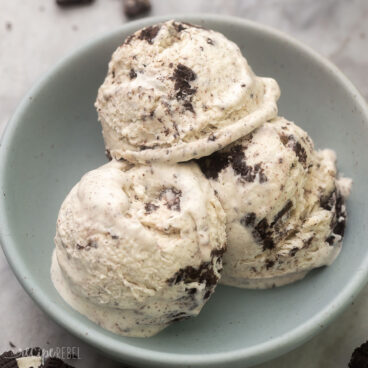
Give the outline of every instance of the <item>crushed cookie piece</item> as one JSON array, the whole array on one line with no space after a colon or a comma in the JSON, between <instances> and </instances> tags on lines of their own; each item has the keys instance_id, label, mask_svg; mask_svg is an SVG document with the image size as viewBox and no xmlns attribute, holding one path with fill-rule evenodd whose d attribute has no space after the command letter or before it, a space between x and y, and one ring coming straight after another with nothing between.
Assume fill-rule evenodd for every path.
<instances>
[{"instance_id":1,"label":"crushed cookie piece","mask_svg":"<svg viewBox=\"0 0 368 368\"><path fill-rule=\"evenodd\" d=\"M177 99L183 99L187 96L193 95L196 91L196 88L191 88L190 82L196 80L196 74L189 68L183 64L179 63L174 71L172 79L175 81L174 89L177 91L176 96Z\"/></svg>"},{"instance_id":2,"label":"crushed cookie piece","mask_svg":"<svg viewBox=\"0 0 368 368\"><path fill-rule=\"evenodd\" d=\"M157 25L155 26L150 26L145 28L141 30L140 34L138 35L138 39L140 40L144 40L150 44L153 44L153 41L154 39L157 35L161 27Z\"/></svg>"},{"instance_id":3,"label":"crushed cookie piece","mask_svg":"<svg viewBox=\"0 0 368 368\"><path fill-rule=\"evenodd\" d=\"M179 33L182 31L186 29L186 27L184 27L184 23L177 22L173 22L173 25L176 31Z\"/></svg>"},{"instance_id":4,"label":"crushed cookie piece","mask_svg":"<svg viewBox=\"0 0 368 368\"><path fill-rule=\"evenodd\" d=\"M133 79L137 77L137 74L134 69L130 69L129 75L130 79Z\"/></svg>"},{"instance_id":5,"label":"crushed cookie piece","mask_svg":"<svg viewBox=\"0 0 368 368\"><path fill-rule=\"evenodd\" d=\"M290 211L290 210L293 206L293 202L290 200L288 200L286 204L284 206L276 215L273 220L273 221L270 226L273 227L286 213Z\"/></svg>"},{"instance_id":6,"label":"crushed cookie piece","mask_svg":"<svg viewBox=\"0 0 368 368\"><path fill-rule=\"evenodd\" d=\"M208 138L208 141L216 141L216 136L212 133L211 133Z\"/></svg>"},{"instance_id":7,"label":"crushed cookie piece","mask_svg":"<svg viewBox=\"0 0 368 368\"><path fill-rule=\"evenodd\" d=\"M151 213L155 211L160 207L152 203L147 203L145 204L145 208L146 214L147 214Z\"/></svg>"},{"instance_id":8,"label":"crushed cookie piece","mask_svg":"<svg viewBox=\"0 0 368 368\"><path fill-rule=\"evenodd\" d=\"M293 257L294 257L297 252L299 251L299 248L295 247L291 249L289 253L290 256Z\"/></svg>"},{"instance_id":9,"label":"crushed cookie piece","mask_svg":"<svg viewBox=\"0 0 368 368\"><path fill-rule=\"evenodd\" d=\"M351 368L364 368L368 367L368 341L367 341L361 345L357 348L354 351L351 357L348 367Z\"/></svg>"},{"instance_id":10,"label":"crushed cookie piece","mask_svg":"<svg viewBox=\"0 0 368 368\"><path fill-rule=\"evenodd\" d=\"M131 19L141 16L147 13L151 10L151 5L150 0L124 0L124 12L127 17Z\"/></svg>"},{"instance_id":11,"label":"crushed cookie piece","mask_svg":"<svg viewBox=\"0 0 368 368\"><path fill-rule=\"evenodd\" d=\"M298 158L299 162L304 166L302 167L306 167L307 155L307 154L304 148L300 143L300 142L296 141L295 137L292 135L287 136L287 135L283 133L283 134L280 135L280 139L284 146L293 149L293 150Z\"/></svg>"},{"instance_id":12,"label":"crushed cookie piece","mask_svg":"<svg viewBox=\"0 0 368 368\"><path fill-rule=\"evenodd\" d=\"M262 244L263 246L263 250L272 249L273 249L275 245L274 241L272 237L272 232L268 223L267 219L264 218L256 225L252 233L256 241Z\"/></svg>"},{"instance_id":13,"label":"crushed cookie piece","mask_svg":"<svg viewBox=\"0 0 368 368\"><path fill-rule=\"evenodd\" d=\"M247 214L242 218L241 218L240 222L243 226L247 227L250 226L254 226L254 225L256 218L256 214L253 212Z\"/></svg>"}]
</instances>

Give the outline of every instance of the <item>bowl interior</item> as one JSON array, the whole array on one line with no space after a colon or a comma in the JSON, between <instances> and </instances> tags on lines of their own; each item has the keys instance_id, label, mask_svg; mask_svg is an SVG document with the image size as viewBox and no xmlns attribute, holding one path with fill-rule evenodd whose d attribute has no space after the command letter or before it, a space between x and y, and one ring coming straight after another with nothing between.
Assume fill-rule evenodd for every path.
<instances>
[{"instance_id":1,"label":"bowl interior","mask_svg":"<svg viewBox=\"0 0 368 368\"><path fill-rule=\"evenodd\" d=\"M353 297L362 285L366 273L367 257L365 225L368 219L368 197L365 190L368 168L366 164L368 135L366 110L361 100L344 80L337 77L335 69L327 64L323 64L318 57L277 34L245 21L208 16L204 18L192 17L186 19L224 33L230 39L237 43L257 74L274 77L279 82L282 93L279 103L280 114L302 126L312 137L317 147L329 147L337 151L339 171L354 179L353 190L348 202L349 219L342 253L333 266L312 272L302 281L286 287L264 291L249 291L220 286L197 318L175 324L153 338L141 339L119 337L101 329L73 310L61 299L51 283L49 272L56 217L64 197L85 172L106 162L101 131L93 104L98 88L104 78L111 53L135 29L152 22L148 19L132 23L90 44L62 62L26 97L14 116L2 142L0 165L2 193L0 207L3 245L8 258L20 281L40 305L59 322L76 334L111 354L146 366L171 364L186 365L232 366L256 363L291 349L312 335Z\"/></svg>"}]
</instances>

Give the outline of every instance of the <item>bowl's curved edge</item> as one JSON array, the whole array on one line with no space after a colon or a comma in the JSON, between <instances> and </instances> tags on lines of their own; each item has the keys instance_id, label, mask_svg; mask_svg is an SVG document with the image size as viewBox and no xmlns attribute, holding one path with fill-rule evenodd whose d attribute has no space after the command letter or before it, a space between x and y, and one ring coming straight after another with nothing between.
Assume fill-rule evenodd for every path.
<instances>
[{"instance_id":1,"label":"bowl's curved edge","mask_svg":"<svg viewBox=\"0 0 368 368\"><path fill-rule=\"evenodd\" d=\"M19 260L11 234L7 234L8 224L6 212L6 196L0 195L0 241L7 259L18 280L33 300L51 317L59 324L78 337L99 349L104 351L119 359L125 359L142 365L155 363L161 366L196 366L221 367L225 364L245 362L249 364L255 364L274 358L295 348L313 336L336 317L357 295L366 283L368 276L368 255L362 262L361 266L342 292L326 307L312 319L283 335L254 347L228 352L204 355L197 355L173 354L157 352L150 352L148 358L145 349L126 345L122 347L120 342L115 341L113 337L107 338L86 327L83 331L76 325L74 320L59 306L49 301L46 294L41 290L34 288L34 283L24 264ZM27 106L30 97L43 88L50 76L62 69L64 65L72 62L80 54L86 52L97 44L120 33L122 29L130 31L151 24L174 18L192 22L211 21L222 23L234 24L248 27L287 43L291 46L300 50L335 76L354 98L368 125L368 107L364 99L352 83L336 66L307 46L277 30L251 21L229 16L211 15L186 15L175 14L171 15L148 18L131 22L98 37L71 53L56 64L28 93L23 99L4 130L0 144L0 186L3 192L4 186L4 175L9 153L10 142L16 130L17 123Z\"/></svg>"}]
</instances>

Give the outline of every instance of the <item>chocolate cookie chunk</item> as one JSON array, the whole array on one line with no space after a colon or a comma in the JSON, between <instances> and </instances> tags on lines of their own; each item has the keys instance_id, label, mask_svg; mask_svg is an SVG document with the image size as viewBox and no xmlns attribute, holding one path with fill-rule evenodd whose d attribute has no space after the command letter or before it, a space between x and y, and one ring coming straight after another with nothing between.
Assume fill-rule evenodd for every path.
<instances>
[{"instance_id":1,"label":"chocolate cookie chunk","mask_svg":"<svg viewBox=\"0 0 368 368\"><path fill-rule=\"evenodd\" d=\"M348 367L351 368L368 368L368 341L364 343L360 346L361 347L356 348L353 353Z\"/></svg>"},{"instance_id":2,"label":"chocolate cookie chunk","mask_svg":"<svg viewBox=\"0 0 368 368\"><path fill-rule=\"evenodd\" d=\"M184 99L188 96L192 95L196 92L196 88L191 88L190 83L196 79L196 75L193 70L183 64L179 63L173 73L172 79L175 83L174 88L177 92L175 97L179 100Z\"/></svg>"},{"instance_id":3,"label":"chocolate cookie chunk","mask_svg":"<svg viewBox=\"0 0 368 368\"><path fill-rule=\"evenodd\" d=\"M145 14L149 12L151 9L151 5L150 0L124 0L124 12L127 17L131 19Z\"/></svg>"},{"instance_id":4,"label":"chocolate cookie chunk","mask_svg":"<svg viewBox=\"0 0 368 368\"><path fill-rule=\"evenodd\" d=\"M210 179L217 179L220 172L227 167L231 165L235 173L241 176L242 180L249 182L254 182L257 176L258 176L260 184L268 181L268 179L264 172L261 161L253 166L247 164L245 158L244 147L241 145L235 145L230 150L224 151L218 151L207 157L200 158L197 162L205 176Z\"/></svg>"},{"instance_id":5,"label":"chocolate cookie chunk","mask_svg":"<svg viewBox=\"0 0 368 368\"><path fill-rule=\"evenodd\" d=\"M149 44L153 44L153 41L154 39L157 35L160 29L160 26L156 25L157 26L153 26L147 27L141 30L140 34L138 35L138 39L147 41Z\"/></svg>"}]
</instances>

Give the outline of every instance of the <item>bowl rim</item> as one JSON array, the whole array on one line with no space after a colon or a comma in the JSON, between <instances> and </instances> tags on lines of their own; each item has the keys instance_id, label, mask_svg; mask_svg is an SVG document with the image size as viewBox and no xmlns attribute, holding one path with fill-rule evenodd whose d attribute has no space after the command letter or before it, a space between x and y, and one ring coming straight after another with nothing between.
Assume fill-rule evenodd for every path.
<instances>
[{"instance_id":1,"label":"bowl rim","mask_svg":"<svg viewBox=\"0 0 368 368\"><path fill-rule=\"evenodd\" d=\"M41 309L55 321L74 335L95 347L121 360L125 360L139 364L154 364L164 366L205 366L220 367L224 364L246 362L254 364L276 357L293 349L309 339L335 318L357 295L364 286L368 278L368 253L355 273L337 296L315 316L302 324L284 334L267 341L251 347L224 352L205 354L183 354L149 351L144 348L133 346L121 341L117 341L114 336L107 336L95 329L97 325L92 327L84 326L80 328L81 322L76 323L75 318L61 306L51 301L43 290L37 286L18 254L15 242L8 230L9 224L6 209L6 198L5 193L0 198L0 240L5 255L10 266L21 285ZM252 30L286 44L290 47L299 50L325 69L326 73L331 74L347 92L355 98L356 105L364 117L364 124L368 129L368 105L352 82L331 62L309 47L278 30L253 21L236 17L211 14L193 14L189 13L150 17L127 23L93 38L64 57L42 77L35 84L24 97L4 129L0 143L0 187L4 193L6 167L13 138L33 95L38 94L49 82L52 76L62 70L65 66L74 62L76 58L92 49L97 45L119 34L124 30L143 27L152 24L172 19L194 22L209 21L234 25L240 28Z\"/></svg>"}]
</instances>

